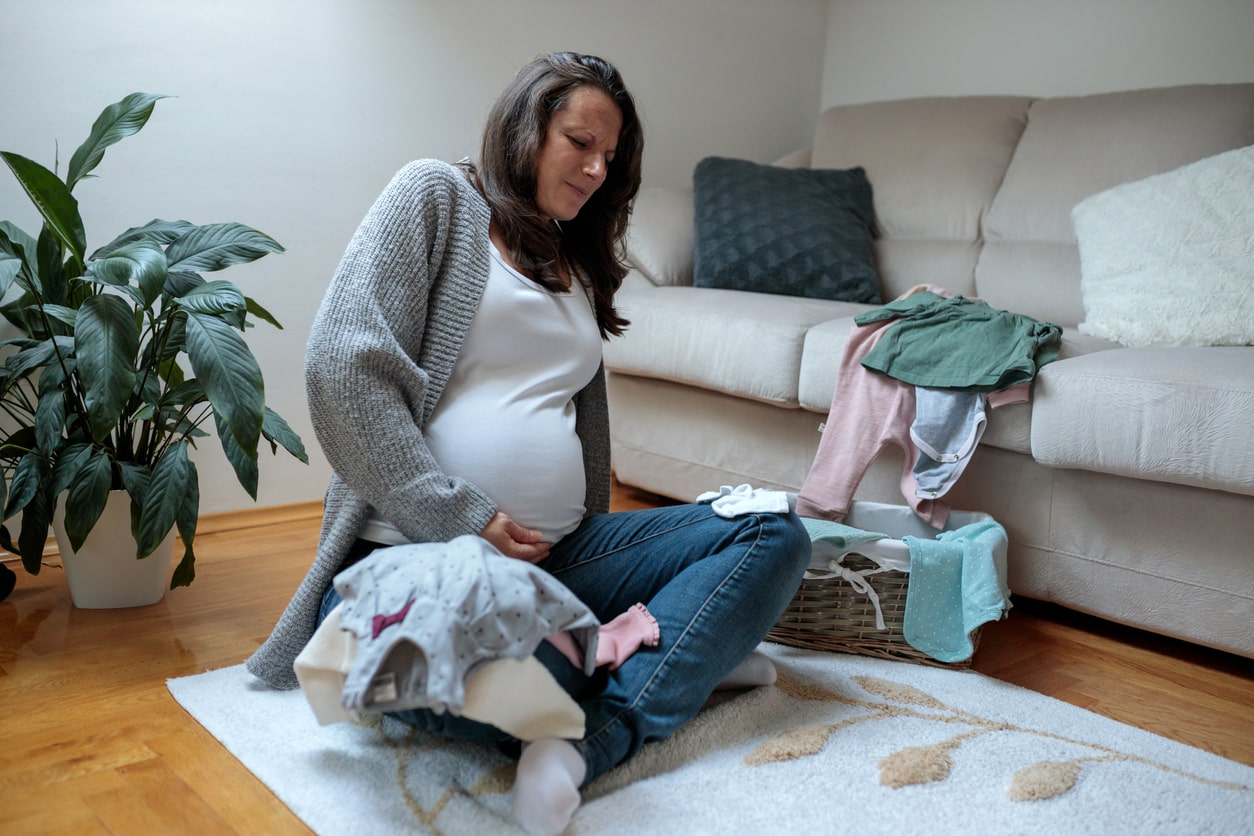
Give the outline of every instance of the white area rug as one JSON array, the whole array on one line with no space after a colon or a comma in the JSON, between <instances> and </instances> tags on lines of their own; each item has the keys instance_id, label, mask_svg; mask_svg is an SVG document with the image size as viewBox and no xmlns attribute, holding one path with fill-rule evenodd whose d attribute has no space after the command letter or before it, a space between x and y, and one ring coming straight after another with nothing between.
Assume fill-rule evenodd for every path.
<instances>
[{"instance_id":1,"label":"white area rug","mask_svg":"<svg viewBox=\"0 0 1254 836\"><path fill-rule=\"evenodd\" d=\"M588 787L570 834L856 834L901 833L1132 834L1254 834L1254 769L979 674L764 644L781 673L778 686L717 696L697 718L669 740L647 746L637 758ZM508 813L514 763L490 747L441 740L386 720L382 725L318 727L299 691L271 692L239 666L169 681L173 696L319 835L414 832L455 835L517 833Z\"/></svg>"}]
</instances>

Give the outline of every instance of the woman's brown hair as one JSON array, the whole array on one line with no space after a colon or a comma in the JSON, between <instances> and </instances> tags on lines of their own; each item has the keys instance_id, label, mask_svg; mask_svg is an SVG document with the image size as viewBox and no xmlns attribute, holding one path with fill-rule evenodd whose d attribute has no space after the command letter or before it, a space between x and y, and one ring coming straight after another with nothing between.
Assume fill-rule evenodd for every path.
<instances>
[{"instance_id":1,"label":"woman's brown hair","mask_svg":"<svg viewBox=\"0 0 1254 836\"><path fill-rule=\"evenodd\" d=\"M472 180L487 202L515 265L550 292L564 292L563 270L589 285L602 338L621 334L628 323L613 307L613 297L627 272L621 247L633 203L640 186L643 137L634 102L617 70L602 58L570 52L554 52L539 56L520 70L492 107L485 126L479 164L467 166ZM623 119L615 154L600 188L593 193L575 218L557 225L543 217L536 206L537 158L553 115L566 107L574 90L585 86L602 91L617 105Z\"/></svg>"}]
</instances>

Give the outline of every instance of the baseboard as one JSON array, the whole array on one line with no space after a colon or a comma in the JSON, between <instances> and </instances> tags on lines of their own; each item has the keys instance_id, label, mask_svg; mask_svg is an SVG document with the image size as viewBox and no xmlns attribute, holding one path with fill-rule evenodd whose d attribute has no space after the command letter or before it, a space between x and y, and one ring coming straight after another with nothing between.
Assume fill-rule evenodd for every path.
<instances>
[{"instance_id":1,"label":"baseboard","mask_svg":"<svg viewBox=\"0 0 1254 836\"><path fill-rule=\"evenodd\" d=\"M275 506L257 507L203 515L199 519L197 525L197 535L272 525L321 519L324 505L321 500ZM54 537L50 535L45 542L43 558L59 557L59 550ZM20 562L19 556L0 549L0 563Z\"/></svg>"}]
</instances>

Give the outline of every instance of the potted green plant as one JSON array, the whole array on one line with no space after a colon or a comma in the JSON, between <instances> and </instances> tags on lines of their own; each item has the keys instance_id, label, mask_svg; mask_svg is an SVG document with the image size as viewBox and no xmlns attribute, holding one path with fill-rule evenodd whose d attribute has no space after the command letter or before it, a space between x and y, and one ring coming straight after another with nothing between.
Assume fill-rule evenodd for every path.
<instances>
[{"instance_id":1,"label":"potted green plant","mask_svg":"<svg viewBox=\"0 0 1254 836\"><path fill-rule=\"evenodd\" d=\"M0 545L17 554L28 573L39 573L48 530L60 501L65 539L60 551L79 551L113 497L129 498L129 527L135 558L147 558L177 528L184 549L169 588L190 584L195 576L193 544L199 509L198 471L188 455L211 418L222 448L242 486L256 499L260 439L308 463L301 439L265 402L261 370L242 334L257 318L281 328L273 316L229 281L201 276L284 250L273 238L242 224L154 220L129 230L90 252L73 188L96 168L108 147L141 130L161 96L135 92L105 109L69 162L64 177L11 151L0 154L44 221L37 238L8 221L0 221L0 312L22 335L0 342L5 360L0 373L0 495L5 525L0 528ZM21 513L16 544L6 522Z\"/></svg>"}]
</instances>

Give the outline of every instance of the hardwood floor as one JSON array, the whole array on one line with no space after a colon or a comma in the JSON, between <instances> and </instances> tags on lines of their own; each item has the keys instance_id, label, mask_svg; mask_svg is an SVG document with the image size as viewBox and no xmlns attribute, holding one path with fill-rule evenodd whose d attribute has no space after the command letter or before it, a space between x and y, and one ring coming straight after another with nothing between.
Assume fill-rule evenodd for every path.
<instances>
[{"instance_id":1,"label":"hardwood floor","mask_svg":"<svg viewBox=\"0 0 1254 836\"><path fill-rule=\"evenodd\" d=\"M129 610L97 611L74 609L55 554L38 577L19 572L17 588L0 610L0 834L82 833L308 833L284 806L171 699L164 681L241 662L265 637L308 566L317 538L319 505L308 504L203 518L197 538L198 578L191 587L172 591L157 605ZM1254 767L1254 662L1121 627L1046 605L1019 599L1008 620L986 626L974 667L982 672ZM669 501L619 486L614 495L615 510L654 506Z\"/></svg>"}]
</instances>

